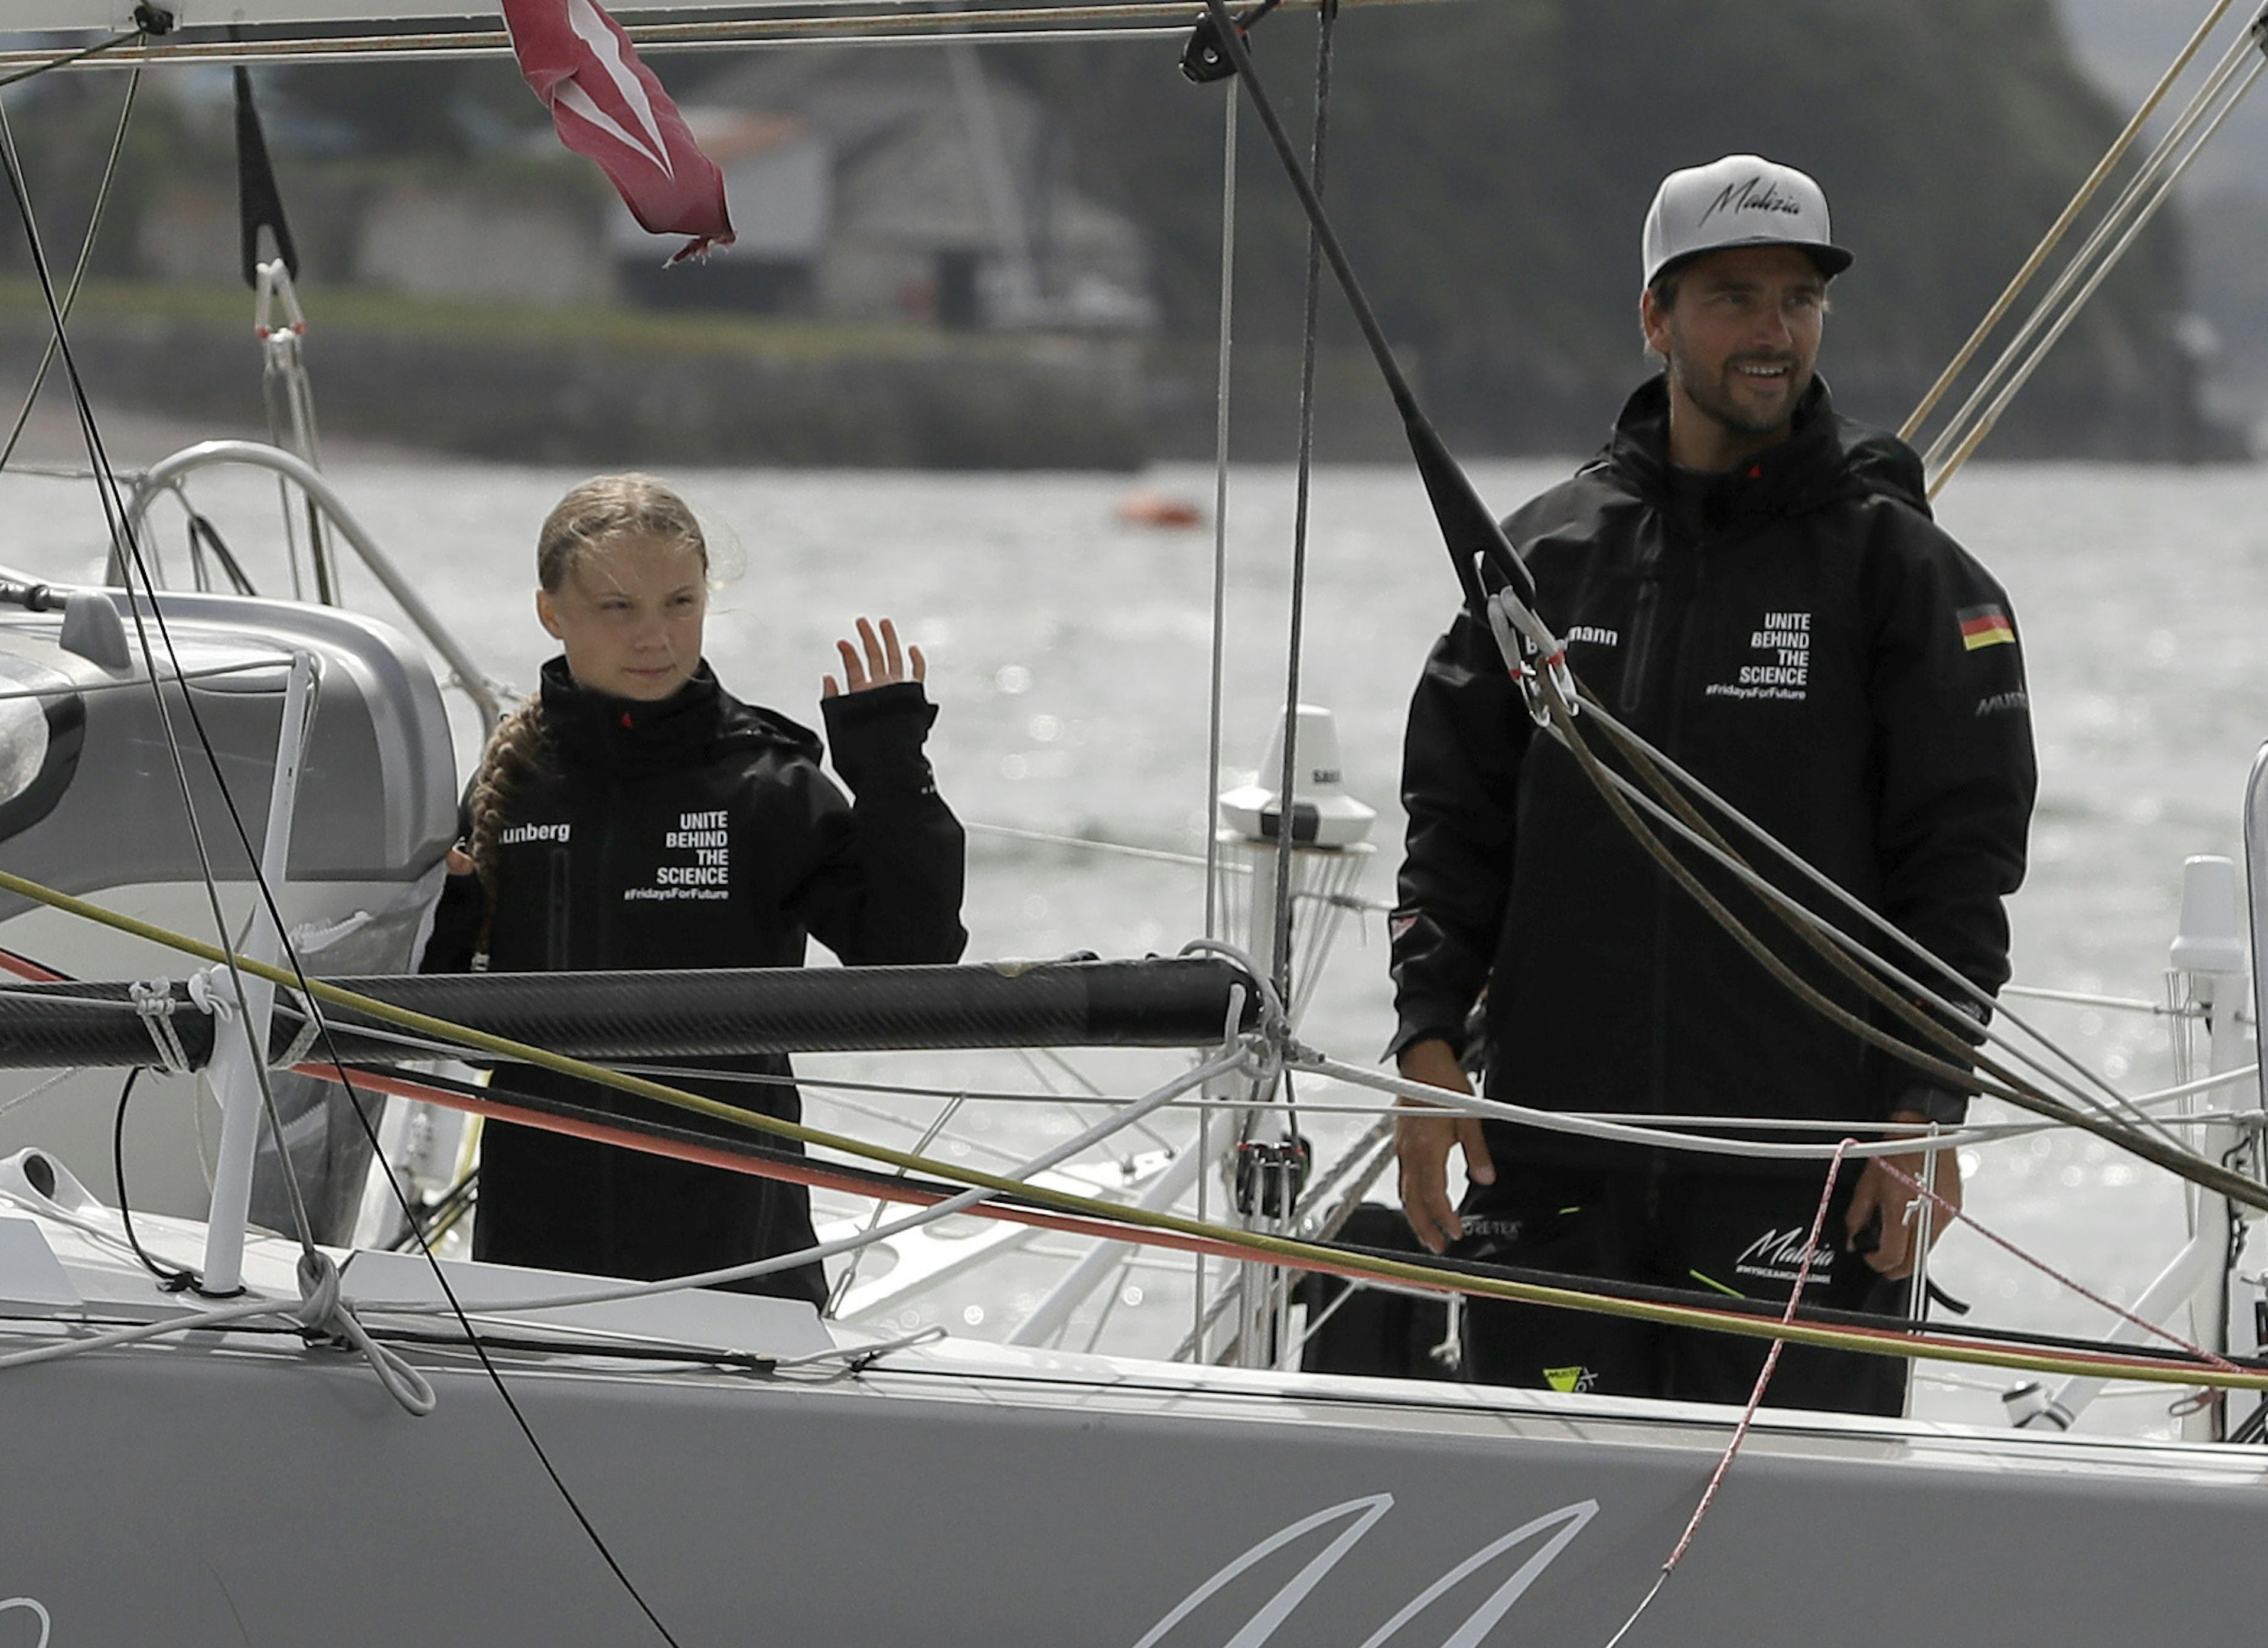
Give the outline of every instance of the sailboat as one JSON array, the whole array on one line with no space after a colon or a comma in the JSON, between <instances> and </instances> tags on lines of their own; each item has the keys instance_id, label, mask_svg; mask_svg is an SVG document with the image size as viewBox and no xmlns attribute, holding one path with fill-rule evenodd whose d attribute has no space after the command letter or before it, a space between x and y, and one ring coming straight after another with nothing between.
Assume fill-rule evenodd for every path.
<instances>
[{"instance_id":1,"label":"sailboat","mask_svg":"<svg viewBox=\"0 0 2268 1648\"><path fill-rule=\"evenodd\" d=\"M2242 1640L2262 1610L2245 1556L2268 1527L2268 1449L2227 1438L2268 1385L2220 1260L2260 1196L2253 1162L2200 1189L2192 1246L2135 1315L2235 1321L2205 1357L2146 1342L2138 1323L2102 1345L1609 1299L1765 1338L1877 1343L2028 1374L2021 1426L2007 1431L1301 1372L1286 1276L1301 1269L1389 1289L1535 1297L1535 1284L1332 1244L1319 1214L1383 1157L1305 1167L1281 1136L1252 1127L1287 1070L1393 1089L1303 1040L1285 909L1345 914L1366 818L1336 787L1325 723L1292 705L1256 783L1226 796L1216 864L1238 937L1144 960L694 976L403 977L455 817L446 690L495 708L496 688L397 573L288 419L276 444L208 444L105 489L120 558L103 585L0 584L0 1063L61 1080L11 1103L0 1147L0 1643L373 1641L421 1630L478 1641L1345 1644L1835 1640L1872 1646L1933 1635L2122 1644L2179 1624ZM451 1051L552 1063L658 1092L667 1079L620 1070L725 1051L1016 1046L1186 1048L1184 1068L1064 1143L997 1174L863 1139L821 1135L802 1171L873 1203L874 1217L821 1232L839 1254L889 1248L906 1274L851 1282L836 1312L703 1288L612 1282L356 1245L371 1187L416 1186L438 1119L484 1113L772 1173L790 1169L758 1129L740 1142L510 1105L432 1061ZM389 590L419 636L320 603L161 585L136 563L147 510L219 464L247 462L286 480L309 555L351 555ZM1004 1342L894 1327L858 1291L945 1274L944 1220L966 1217L990 1232L1047 1231L1076 1242L1061 1288ZM1067 1350L1047 1328L1135 1242L1212 1259L1219 1289L1182 1361ZM2176 966L2212 1038L2204 1084L2257 1097L2249 955L2260 938L2228 865L2193 868ZM353 55L353 40L173 38L122 0L27 0L23 24L97 31L37 54L196 60ZM1089 1152L1182 1099L1204 1100L1249 1193L1241 1219L1204 1217L1211 1151L1187 1150L1101 1195ZM2051 1423L2112 1378L2224 1393L2179 1442L2072 1435ZM938 14L680 6L702 39L908 32ZM421 18L426 0L262 0L170 25ZM1125 3L1060 12L1075 27L1190 26L1190 11ZM136 1104L176 1123L118 1148L124 1070L152 1071ZM384 37L373 51L497 50L494 28ZM955 28L1055 26L1034 10L950 14ZM2256 775L2247 850L2268 867L2268 779ZM1217 9L1190 57L1241 55Z\"/></svg>"}]
</instances>

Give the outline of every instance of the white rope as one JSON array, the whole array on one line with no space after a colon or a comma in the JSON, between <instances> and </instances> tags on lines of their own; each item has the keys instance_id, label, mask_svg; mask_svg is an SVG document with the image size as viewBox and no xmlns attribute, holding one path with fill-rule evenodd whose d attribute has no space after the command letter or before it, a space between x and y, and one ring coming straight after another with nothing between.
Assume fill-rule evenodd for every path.
<instances>
[{"instance_id":1,"label":"white rope","mask_svg":"<svg viewBox=\"0 0 2268 1648\"><path fill-rule=\"evenodd\" d=\"M2207 1014L2201 1005L2173 1006L2164 1002L2013 983L2002 986L1998 995L2003 999L2011 997L2038 1001L2157 1016L2203 1019Z\"/></svg>"},{"instance_id":2,"label":"white rope","mask_svg":"<svg viewBox=\"0 0 2268 1648\"><path fill-rule=\"evenodd\" d=\"M1550 1131L1609 1141L1681 1150L1697 1154L1768 1160L1825 1160L1836 1155L1836 1146L1713 1137L1632 1122L1614 1121L1595 1115L1550 1111L1454 1092L1356 1066L1302 1049L1294 1049L1286 1063L1293 1070L1322 1075L1429 1105L1450 1113L1502 1120ZM1966 1127L1923 1137L1894 1137L1855 1144L1842 1152L1845 1156L1885 1156L1933 1152L1982 1141L1990 1135ZM1889 1131L1895 1124L1884 1122L1878 1130Z\"/></svg>"},{"instance_id":3,"label":"white rope","mask_svg":"<svg viewBox=\"0 0 2268 1648\"><path fill-rule=\"evenodd\" d=\"M1210 840L1207 854L1182 853L1110 841L990 823L964 821L963 828L968 832L1207 871L1209 883L1218 875L1251 876L1255 870L1249 863L1219 861L1217 832ZM1346 893L1294 887L1292 896L1298 901L1315 902L1336 909L1375 914L1390 914L1395 907L1389 902ZM1207 802L1209 810L1215 803L1209 790Z\"/></svg>"},{"instance_id":4,"label":"white rope","mask_svg":"<svg viewBox=\"0 0 2268 1648\"><path fill-rule=\"evenodd\" d=\"M0 1104L0 1117L4 1117L11 1112L81 1073L83 1067L71 1067L61 1070Z\"/></svg>"},{"instance_id":5,"label":"white rope","mask_svg":"<svg viewBox=\"0 0 2268 1648\"><path fill-rule=\"evenodd\" d=\"M144 1259L124 1235L122 1218L105 1208L99 1217L62 1205L33 1191L29 1197L9 1187L0 1186L0 1200L35 1215L76 1230L138 1269ZM166 1258L166 1268L176 1272L190 1270L192 1267Z\"/></svg>"},{"instance_id":6,"label":"white rope","mask_svg":"<svg viewBox=\"0 0 2268 1648\"><path fill-rule=\"evenodd\" d=\"M340 1293L340 1274L335 1262L320 1250L310 1249L303 1253L297 1267L303 1299L293 1314L306 1329L344 1338L362 1354L386 1390L409 1414L422 1417L431 1413L437 1404L436 1394L423 1375L396 1351L374 1341Z\"/></svg>"},{"instance_id":7,"label":"white rope","mask_svg":"<svg viewBox=\"0 0 2268 1648\"><path fill-rule=\"evenodd\" d=\"M322 1033L324 1023L319 1012L312 1011L296 990L286 990L275 1004L279 1009L289 1005L302 1014L299 1027L282 1054L272 1061L275 1066L288 1070L298 1064L306 1058Z\"/></svg>"},{"instance_id":8,"label":"white rope","mask_svg":"<svg viewBox=\"0 0 2268 1648\"><path fill-rule=\"evenodd\" d=\"M0 1355L0 1370L50 1363L184 1333L207 1331L268 1317L304 1330L345 1338L365 1357L387 1393L412 1416L425 1416L438 1405L435 1392L423 1375L397 1352L372 1340L340 1293L336 1264L319 1251L301 1255L298 1275L303 1294L296 1303L260 1298L190 1310L151 1321L84 1335L45 1346Z\"/></svg>"},{"instance_id":9,"label":"white rope","mask_svg":"<svg viewBox=\"0 0 2268 1648\"><path fill-rule=\"evenodd\" d=\"M964 820L962 828L971 834L1090 851L1106 855L1195 868L1209 866L1208 857L1009 826Z\"/></svg>"},{"instance_id":10,"label":"white rope","mask_svg":"<svg viewBox=\"0 0 2268 1648\"><path fill-rule=\"evenodd\" d=\"M129 986L134 1009L147 1031L158 1055L158 1067L168 1075L191 1074L191 1066L172 1020L176 1004L172 993L171 980L161 978L151 982L135 982Z\"/></svg>"}]
</instances>

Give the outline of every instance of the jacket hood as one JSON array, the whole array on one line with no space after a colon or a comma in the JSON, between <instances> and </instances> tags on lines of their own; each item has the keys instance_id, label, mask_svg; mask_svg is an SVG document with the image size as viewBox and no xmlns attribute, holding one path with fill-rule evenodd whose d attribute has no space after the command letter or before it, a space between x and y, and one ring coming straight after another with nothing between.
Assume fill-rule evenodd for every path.
<instances>
[{"instance_id":1,"label":"jacket hood","mask_svg":"<svg viewBox=\"0 0 2268 1648\"><path fill-rule=\"evenodd\" d=\"M1790 438L1715 476L1711 513L1729 518L1799 515L1845 498L1879 495L1930 516L1921 460L1910 446L1892 434L1860 424L1835 412L1825 379L1815 378L1795 411ZM1668 497L1673 469L1668 458L1668 396L1666 375L1657 375L1640 386L1626 401L1609 442L1587 471L1608 476L1640 500L1659 505Z\"/></svg>"},{"instance_id":2,"label":"jacket hood","mask_svg":"<svg viewBox=\"0 0 2268 1648\"><path fill-rule=\"evenodd\" d=\"M541 687L548 736L565 762L641 771L703 762L733 752L775 748L817 761L822 748L817 734L773 710L742 703L724 691L704 658L685 685L666 700L630 700L588 688L573 680L563 655L542 666Z\"/></svg>"}]
</instances>

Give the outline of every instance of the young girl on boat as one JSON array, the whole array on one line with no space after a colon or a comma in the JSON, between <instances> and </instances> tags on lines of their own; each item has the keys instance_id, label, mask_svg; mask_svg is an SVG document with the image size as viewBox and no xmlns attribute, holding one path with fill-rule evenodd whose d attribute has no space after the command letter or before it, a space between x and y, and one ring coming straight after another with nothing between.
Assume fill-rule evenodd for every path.
<instances>
[{"instance_id":1,"label":"young girl on boat","mask_svg":"<svg viewBox=\"0 0 2268 1648\"><path fill-rule=\"evenodd\" d=\"M925 697L921 650L903 651L888 619L839 644L843 680L824 679L821 704L836 768L857 798L850 802L821 769L821 740L794 722L726 694L701 655L711 563L699 525L681 498L652 477L628 474L583 482L556 506L539 534L537 615L563 651L542 667L541 689L502 723L468 791L467 838L455 852L423 965L426 971L522 971L800 966L814 936L847 964L951 962L961 953L962 831L936 790L922 746L936 711ZM814 1241L804 1188L505 1123L484 1130L474 1255L490 1262L652 1280L798 1251ZM712 1132L725 1125L536 1069L504 1067L495 1085ZM678 1085L793 1121L800 1110L784 1056L708 1063L772 1081L679 1079ZM824 1300L821 1269L809 1264L746 1283L747 1291Z\"/></svg>"}]
</instances>

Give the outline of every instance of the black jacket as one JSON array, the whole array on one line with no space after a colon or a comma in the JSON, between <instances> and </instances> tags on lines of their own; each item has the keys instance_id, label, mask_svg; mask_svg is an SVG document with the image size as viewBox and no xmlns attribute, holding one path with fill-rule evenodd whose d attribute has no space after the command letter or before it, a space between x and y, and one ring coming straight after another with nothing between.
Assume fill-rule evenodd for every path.
<instances>
[{"instance_id":1,"label":"black jacket","mask_svg":"<svg viewBox=\"0 0 2268 1648\"><path fill-rule=\"evenodd\" d=\"M821 742L802 726L725 694L706 666L670 700L647 704L585 691L556 658L542 672L548 756L543 771L512 797L500 849L489 967L504 971L799 966L814 936L847 963L950 962L961 954L962 831L935 789L922 745L935 712L917 684L884 687L823 702L836 766L858 798L852 806L820 769ZM799 1188L505 1124L485 1129L475 1252L482 1260L648 1279L732 1265L812 1244L807 1193ZM473 964L483 901L474 876L446 887L423 965L426 971L465 970ZM696 1129L726 1126L541 1070L501 1070L495 1084ZM796 1090L779 1083L687 1080L679 1084L740 1107L799 1120ZM816 1265L752 1283L751 1291L822 1299ZM786 1059L718 1062L714 1066L785 1078Z\"/></svg>"},{"instance_id":2,"label":"black jacket","mask_svg":"<svg viewBox=\"0 0 2268 1648\"><path fill-rule=\"evenodd\" d=\"M2036 771L2021 656L2005 592L1929 518L1918 460L1904 444L1839 418L1815 384L1788 441L1721 475L1693 475L1668 465L1667 393L1658 379L1632 396L1604 453L1505 523L1577 676L1623 719L1822 871L1988 992L2007 980L2008 933L2002 901L2022 876ZM1410 831L1392 933L1401 1047L1432 1035L1454 1041L1485 985L1491 1094L1543 1108L1879 1120L1925 1078L1812 1012L1742 952L1631 840L1567 753L1536 732L1484 624L1467 611L1433 649L1410 706L1403 785ZM1756 899L1682 844L1679 856L1798 972L1844 1004L1866 1010ZM1594 1158L1566 1136L1535 1133L1505 1142L1535 1159Z\"/></svg>"}]
</instances>

